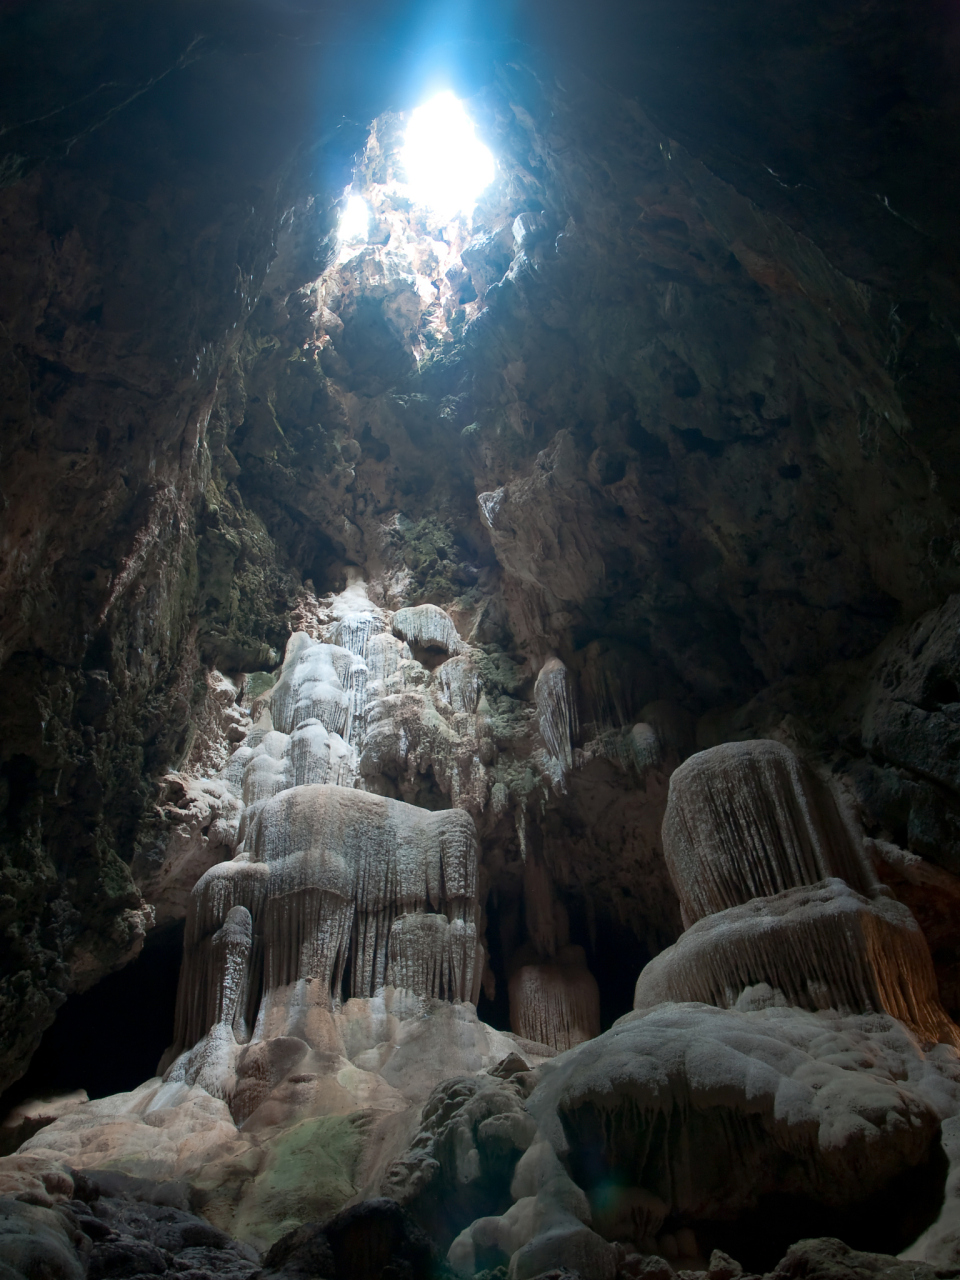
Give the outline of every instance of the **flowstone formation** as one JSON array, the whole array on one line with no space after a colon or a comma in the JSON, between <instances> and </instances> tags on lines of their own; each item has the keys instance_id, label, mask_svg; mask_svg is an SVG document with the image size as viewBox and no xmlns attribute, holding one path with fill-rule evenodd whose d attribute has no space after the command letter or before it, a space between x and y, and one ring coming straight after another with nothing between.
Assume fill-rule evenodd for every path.
<instances>
[{"instance_id":1,"label":"flowstone formation","mask_svg":"<svg viewBox=\"0 0 960 1280\"><path fill-rule=\"evenodd\" d=\"M827 788L781 743L762 741L727 744L693 756L672 775L664 826L664 853L689 927L679 940L650 963L637 980L635 1008L650 1008L664 1001L699 1001L724 1007L748 1008L774 1004L857 1013L888 1013L908 1025L923 1043L942 1041L960 1048L960 1029L947 1017L940 1002L928 947L911 912L880 886Z\"/></svg>"},{"instance_id":2,"label":"flowstone formation","mask_svg":"<svg viewBox=\"0 0 960 1280\"><path fill-rule=\"evenodd\" d=\"M134 868L159 917L187 916L174 1036L156 1077L129 1093L63 1109L23 1153L80 1169L112 1167L140 1177L186 1180L216 1226L264 1248L292 1227L388 1184L401 1200L411 1189L394 1173L420 1122L419 1109L443 1081L515 1063L487 1100L554 1054L600 1034L600 989L561 897L563 862L536 826L550 796L562 799L603 759L614 779L640 775L650 786L642 800L658 822L665 771L676 757L664 705L650 704L651 722L623 725L629 705L614 710L602 694L621 657L600 651L581 667L582 683L554 656L525 678L529 699L506 697L503 654L461 636L451 615L432 603L390 610L373 601L378 589L352 572L347 589L305 608L277 676L251 676L244 691L217 674L208 679L209 724L188 771L165 779L170 825L166 845ZM532 1134L522 1114L478 1134L476 1169L467 1161L456 1184L467 1198L453 1216L450 1239L472 1208L493 1213L507 1206L510 1169ZM481 990L492 1000L498 981L486 949L499 950L500 1000L513 1031L501 1033L477 1018ZM486 914L498 904L498 930Z\"/></svg>"},{"instance_id":3,"label":"flowstone formation","mask_svg":"<svg viewBox=\"0 0 960 1280\"><path fill-rule=\"evenodd\" d=\"M645 968L636 983L635 1009L612 1030L542 1065L525 1107L537 1131L515 1168L508 1212L478 1218L452 1241L448 1258L463 1275L508 1260L511 1280L527 1280L550 1268L567 1267L593 1277L637 1274L667 1258L676 1266L704 1270L714 1247L726 1250L755 1270L767 1269L801 1235L838 1234L854 1246L881 1239L892 1252L909 1245L927 1227L930 1257L949 1256L954 1205L937 1225L953 1138L940 1132L960 1111L960 1032L940 1006L929 952L914 918L875 881L858 838L825 785L786 746L770 740L728 744L693 756L673 773L664 824L664 851L689 929Z\"/></svg>"},{"instance_id":4,"label":"flowstone formation","mask_svg":"<svg viewBox=\"0 0 960 1280\"><path fill-rule=\"evenodd\" d=\"M490 789L480 761L473 791L463 795L450 783L462 806L431 811L363 788L378 772L362 764L392 701L415 689L420 717L441 726L431 741L440 774L448 744L463 755L477 739L480 683L450 618L438 608L406 609L392 615L373 606L357 580L312 628L292 634L279 678L256 697L225 765L212 777L182 784L208 801L198 812L209 829L209 804L219 800L222 841L233 842L229 857L197 873L210 841L200 828L171 840L168 864L150 868L150 882L169 911L188 892L187 922L174 1039L158 1078L127 1094L78 1107L50 1126L30 1151L67 1159L76 1168L110 1165L141 1176L183 1178L207 1191L207 1216L263 1248L293 1225L340 1206L374 1177L378 1151L402 1141L410 1116L440 1079L493 1064L520 1049L532 1066L554 1051L496 1031L477 1020L475 1006L486 961L480 931L479 846L468 804L483 805ZM433 676L413 657L407 638L422 649L438 649L455 669ZM318 1141L330 1152L323 1170L310 1154Z\"/></svg>"},{"instance_id":5,"label":"flowstone formation","mask_svg":"<svg viewBox=\"0 0 960 1280\"><path fill-rule=\"evenodd\" d=\"M769 1269L797 1238L822 1234L943 1264L955 1258L957 1120L960 1115L960 1033L940 1007L928 949L913 918L873 876L860 835L824 783L788 747L768 739L728 744L692 756L672 772L663 826L664 854L688 929L639 974L634 1010L601 1035L598 985L577 945L539 848L529 848L523 874L528 941L513 954L509 990L513 1035L485 1026L474 1008L485 969L484 874L478 828L493 802L489 766L477 755L472 787L449 793L459 803L431 811L385 794L391 775L361 766L386 701L417 692L406 726L437 717L456 750L484 738L487 717L480 655L439 608L381 609L358 578L289 640L280 676L253 697L244 731L203 795L230 794L238 809L231 857L206 868L190 891L175 1037L157 1077L128 1094L68 1107L0 1169L13 1187L54 1186L71 1170L109 1170L181 1185L215 1228L269 1253L278 1275L299 1250L333 1248L344 1205L390 1197L401 1254L422 1229L459 1276L505 1265L512 1280L563 1268L600 1280L678 1270ZM577 686L556 659L534 691L544 758L558 759L542 719L569 733L571 767L587 768L587 753L574 745ZM171 873L154 881L173 902L196 867L179 839L171 847ZM642 746L656 731L643 721L623 737Z\"/></svg>"}]
</instances>

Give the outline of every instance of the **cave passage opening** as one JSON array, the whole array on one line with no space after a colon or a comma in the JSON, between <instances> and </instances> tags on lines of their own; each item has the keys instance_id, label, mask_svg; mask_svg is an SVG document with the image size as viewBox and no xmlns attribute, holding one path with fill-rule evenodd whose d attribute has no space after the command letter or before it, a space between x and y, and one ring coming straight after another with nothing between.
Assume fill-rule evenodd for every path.
<instances>
[{"instance_id":1,"label":"cave passage opening","mask_svg":"<svg viewBox=\"0 0 960 1280\"><path fill-rule=\"evenodd\" d=\"M463 104L449 89L436 94L411 112L400 157L411 197L415 203L424 206L440 219L462 214L471 214L481 194L494 181L495 163L492 152L476 135L474 125Z\"/></svg>"},{"instance_id":2,"label":"cave passage opening","mask_svg":"<svg viewBox=\"0 0 960 1280\"><path fill-rule=\"evenodd\" d=\"M502 280L516 253L514 222L527 203L511 182L506 162L495 157L498 125L482 95L468 103L443 89L409 112L387 112L371 122L364 147L356 156L352 180L342 194L336 234L336 259L316 284L318 315L330 317L333 328L322 332L317 349L330 370L343 372L337 354L356 370L362 364L368 376L360 378L364 391L378 390L419 368L428 358L462 339L465 329L483 310L486 289ZM375 317L381 347L396 355L386 375L384 365L368 369L370 353L352 349L353 319Z\"/></svg>"},{"instance_id":3,"label":"cave passage opening","mask_svg":"<svg viewBox=\"0 0 960 1280\"><path fill-rule=\"evenodd\" d=\"M482 195L493 185L498 165L490 148L477 136L476 127L463 102L449 90L442 90L412 110L401 139L394 134L388 163L377 176L387 178L399 205L410 206L426 218L431 228L439 230L454 219L470 220ZM373 216L361 174L347 191L338 226L338 238L344 248L369 243ZM378 121L371 126L372 137Z\"/></svg>"},{"instance_id":4,"label":"cave passage opening","mask_svg":"<svg viewBox=\"0 0 960 1280\"><path fill-rule=\"evenodd\" d=\"M0 1119L28 1100L49 1100L83 1089L91 1100L129 1091L155 1076L158 1062L172 1039L177 989L183 948L184 924L183 920L150 932L139 957L116 972L107 975L87 991L69 996L44 1034L25 1074L0 1096ZM18 1141L24 1141L29 1134L21 1133ZM0 1148L5 1136L0 1129Z\"/></svg>"}]
</instances>

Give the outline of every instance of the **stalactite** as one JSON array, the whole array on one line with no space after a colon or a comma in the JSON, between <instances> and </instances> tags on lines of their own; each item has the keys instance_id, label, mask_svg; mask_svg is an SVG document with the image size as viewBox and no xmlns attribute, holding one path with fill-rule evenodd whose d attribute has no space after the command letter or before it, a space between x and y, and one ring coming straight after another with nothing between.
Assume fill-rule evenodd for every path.
<instances>
[{"instance_id":1,"label":"stalactite","mask_svg":"<svg viewBox=\"0 0 960 1280\"><path fill-rule=\"evenodd\" d=\"M579 655L578 680L584 721L594 724L596 731L629 726L637 710L648 699L655 684L649 663L640 652L615 642L594 640Z\"/></svg>"},{"instance_id":2,"label":"stalactite","mask_svg":"<svg viewBox=\"0 0 960 1280\"><path fill-rule=\"evenodd\" d=\"M538 675L535 687L535 702L538 710L540 731L549 752L567 768L571 767L573 743L579 729L578 717L572 678L568 670L558 658L552 657L546 662Z\"/></svg>"},{"instance_id":3,"label":"stalactite","mask_svg":"<svg viewBox=\"0 0 960 1280\"><path fill-rule=\"evenodd\" d=\"M524 913L527 936L537 953L542 957L553 956L569 944L569 923L566 910L558 898L551 873L539 851L530 850L523 864L523 891Z\"/></svg>"},{"instance_id":4,"label":"stalactite","mask_svg":"<svg viewBox=\"0 0 960 1280\"><path fill-rule=\"evenodd\" d=\"M437 648L452 655L459 653L464 648L452 619L436 605L426 604L400 609L393 617L393 632L410 643L425 648Z\"/></svg>"},{"instance_id":5,"label":"stalactite","mask_svg":"<svg viewBox=\"0 0 960 1280\"><path fill-rule=\"evenodd\" d=\"M329 634L329 643L340 647L361 658L365 658L370 640L384 630L384 624L379 616L371 612L351 614L335 623Z\"/></svg>"},{"instance_id":6,"label":"stalactite","mask_svg":"<svg viewBox=\"0 0 960 1280\"><path fill-rule=\"evenodd\" d=\"M844 825L831 795L787 747L769 740L725 744L690 757L671 777L668 803L663 825L663 848L670 874L678 893L685 924L756 898L838 875L860 893L872 895L877 882Z\"/></svg>"},{"instance_id":7,"label":"stalactite","mask_svg":"<svg viewBox=\"0 0 960 1280\"><path fill-rule=\"evenodd\" d=\"M467 655L452 658L441 665L436 674L443 696L454 712L472 715L476 712L482 686L481 680L472 659Z\"/></svg>"},{"instance_id":8,"label":"stalactite","mask_svg":"<svg viewBox=\"0 0 960 1280\"><path fill-rule=\"evenodd\" d=\"M401 914L394 920L390 930L388 980L392 986L411 990L430 998L450 1000L466 999L475 1003L478 996L483 964L483 953L478 941L476 920L458 918L449 921L445 915L420 913Z\"/></svg>"}]
</instances>

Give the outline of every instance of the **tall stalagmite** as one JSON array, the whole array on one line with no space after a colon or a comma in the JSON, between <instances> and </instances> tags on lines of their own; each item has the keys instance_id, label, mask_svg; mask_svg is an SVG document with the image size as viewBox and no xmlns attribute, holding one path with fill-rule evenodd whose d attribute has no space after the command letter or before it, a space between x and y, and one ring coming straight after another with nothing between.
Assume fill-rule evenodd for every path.
<instances>
[{"instance_id":1,"label":"tall stalagmite","mask_svg":"<svg viewBox=\"0 0 960 1280\"><path fill-rule=\"evenodd\" d=\"M462 808L433 812L356 788L358 753L363 744L367 705L368 647L375 678L383 681L397 662L394 645L376 612L344 608L325 641L299 631L290 638L280 679L259 701L257 723L220 775L240 794L244 804L235 856L208 869L191 892L178 999L175 1041L169 1057L186 1054L215 1029L240 1044L289 1035L312 1039L310 1008L333 1010L350 998L371 998L388 985L427 999L476 1002L483 968L483 952L478 935L478 845L473 820ZM441 610L412 610L411 637L428 645L436 634L449 649L452 622ZM462 704L464 681L458 673L447 683Z\"/></svg>"},{"instance_id":2,"label":"tall stalagmite","mask_svg":"<svg viewBox=\"0 0 960 1280\"><path fill-rule=\"evenodd\" d=\"M929 949L912 914L877 883L828 789L787 747L763 740L722 745L689 758L672 776L663 827L664 851L688 927L679 940L647 965L636 982L635 1009L648 1009L663 1001L699 1001L724 1007L755 1008L770 1003L853 1013L886 1012L901 1020L925 1042L943 1041L960 1047L960 1031L940 1005Z\"/></svg>"}]
</instances>

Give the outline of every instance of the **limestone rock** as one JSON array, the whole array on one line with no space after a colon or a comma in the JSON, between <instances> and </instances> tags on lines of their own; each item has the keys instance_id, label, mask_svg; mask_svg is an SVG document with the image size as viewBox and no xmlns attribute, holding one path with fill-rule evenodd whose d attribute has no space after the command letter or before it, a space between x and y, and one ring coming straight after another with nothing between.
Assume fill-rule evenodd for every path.
<instances>
[{"instance_id":1,"label":"limestone rock","mask_svg":"<svg viewBox=\"0 0 960 1280\"><path fill-rule=\"evenodd\" d=\"M20 1198L43 1207L49 1207L71 1197L74 1192L74 1180L66 1164L57 1157L22 1153L0 1158L0 1196Z\"/></svg>"},{"instance_id":2,"label":"limestone rock","mask_svg":"<svg viewBox=\"0 0 960 1280\"><path fill-rule=\"evenodd\" d=\"M534 1138L536 1126L524 1107L518 1082L491 1076L460 1076L437 1085L423 1106L418 1131L408 1149L389 1166L382 1181L383 1192L410 1209L444 1247L466 1221L505 1209L509 1203L508 1189L515 1164ZM524 1071L530 1066L523 1060Z\"/></svg>"},{"instance_id":3,"label":"limestone rock","mask_svg":"<svg viewBox=\"0 0 960 1280\"><path fill-rule=\"evenodd\" d=\"M596 980L587 967L583 948L567 945L551 960L539 963L524 963L510 976L509 991L512 1030L521 1036L563 1051L598 1035L600 1031L599 991Z\"/></svg>"},{"instance_id":4,"label":"limestone rock","mask_svg":"<svg viewBox=\"0 0 960 1280\"><path fill-rule=\"evenodd\" d=\"M616 1028L541 1067L542 1081L527 1103L541 1133L565 1157L592 1196L607 1176L660 1198L671 1213L698 1219L740 1212L774 1189L838 1207L864 1201L903 1169L922 1167L938 1146L940 1116L954 1104L960 1079L952 1050L928 1060L909 1033L888 1017L848 1018L784 1008L747 1013L679 1003L628 1016ZM650 1140L661 1125L677 1125L677 1140L664 1146ZM872 1064L868 1076L859 1069L864 1059Z\"/></svg>"},{"instance_id":5,"label":"limestone rock","mask_svg":"<svg viewBox=\"0 0 960 1280\"><path fill-rule=\"evenodd\" d=\"M132 865L133 875L146 900L155 907L157 924L185 916L191 890L202 874L212 866L232 855L237 845L242 804L228 781L222 777L194 778L175 773L164 776L160 804L167 839L159 849L139 851Z\"/></svg>"},{"instance_id":6,"label":"limestone rock","mask_svg":"<svg viewBox=\"0 0 960 1280\"><path fill-rule=\"evenodd\" d=\"M52 1280L83 1280L85 1271L74 1245L72 1225L68 1216L56 1211L5 1197L0 1197L0 1262L7 1274L32 1280L35 1276L48 1277Z\"/></svg>"},{"instance_id":7,"label":"limestone rock","mask_svg":"<svg viewBox=\"0 0 960 1280\"><path fill-rule=\"evenodd\" d=\"M664 1002L699 1002L725 1007L762 1007L763 1003L811 1009L835 1009L844 1014L882 1012L899 1019L925 1043L942 1041L960 1048L960 1031L941 1009L930 955L916 921L906 907L886 897L865 898L834 878L815 885L760 898L701 919L643 969L636 983L635 1009L647 1009Z\"/></svg>"},{"instance_id":8,"label":"limestone rock","mask_svg":"<svg viewBox=\"0 0 960 1280\"><path fill-rule=\"evenodd\" d=\"M12 1275L32 1280L39 1276L57 1280L101 1280L138 1274L173 1277L186 1272L195 1276L219 1275L226 1280L248 1280L258 1269L257 1252L234 1240L186 1207L181 1189L105 1171L77 1177L75 1192L52 1210L0 1196L0 1259Z\"/></svg>"},{"instance_id":9,"label":"limestone rock","mask_svg":"<svg viewBox=\"0 0 960 1280\"><path fill-rule=\"evenodd\" d=\"M291 1233L273 1245L264 1258L263 1280L297 1280L301 1277L315 1277L320 1280L378 1280L385 1275L398 1274L413 1280L431 1280L437 1273L436 1247L392 1199L373 1199L342 1212L323 1225L309 1225Z\"/></svg>"},{"instance_id":10,"label":"limestone rock","mask_svg":"<svg viewBox=\"0 0 960 1280\"><path fill-rule=\"evenodd\" d=\"M336 1212L357 1194L376 1194L386 1168L403 1153L415 1133L418 1112L438 1083L493 1068L519 1047L515 1040L480 1023L471 1004L423 1000L388 988L373 999L350 999L337 1014L311 1014L312 1044L287 1034L239 1047L229 1024L175 1064L166 1082L154 1078L136 1090L78 1106L45 1127L15 1156L0 1160L0 1190L44 1196L47 1204L74 1192L65 1164L88 1175L105 1165L128 1176L197 1190L209 1219L230 1234L266 1249L295 1222L305 1222ZM524 1084L513 1076L509 1107L520 1134L529 1121L519 1104ZM480 1140L499 1159L513 1143L488 1125ZM540 1045L540 1055L521 1043L525 1063L535 1066L551 1051ZM197 1082L229 1095L229 1105Z\"/></svg>"},{"instance_id":11,"label":"limestone rock","mask_svg":"<svg viewBox=\"0 0 960 1280\"><path fill-rule=\"evenodd\" d=\"M79 1089L70 1093L30 1099L16 1105L7 1114L0 1129L0 1140L6 1152L14 1151L25 1141L44 1126L81 1103L88 1101L87 1090Z\"/></svg>"},{"instance_id":12,"label":"limestone rock","mask_svg":"<svg viewBox=\"0 0 960 1280\"><path fill-rule=\"evenodd\" d=\"M886 1016L851 1017L781 1008L746 1013L687 1003L627 1016L615 1029L542 1065L527 1107L537 1124L537 1136L516 1166L512 1185L513 1207L498 1217L477 1219L451 1244L450 1262L466 1275L491 1248L510 1261L510 1275L531 1276L546 1266L589 1267L585 1274L613 1274L617 1264L599 1232L648 1253L683 1254L673 1233L660 1233L664 1220L705 1224L741 1215L773 1193L836 1211L869 1204L889 1186L904 1187L908 1169L916 1186L909 1210L890 1234L913 1230L917 1215L936 1216L940 1121L960 1102L960 1070L954 1050L942 1047L927 1056L901 1024Z\"/></svg>"},{"instance_id":13,"label":"limestone rock","mask_svg":"<svg viewBox=\"0 0 960 1280\"><path fill-rule=\"evenodd\" d=\"M673 773L663 827L664 854L680 899L685 924L690 925L703 916L761 897L836 876L869 897L877 881L843 822L831 795L787 746L768 740L726 744L694 755Z\"/></svg>"},{"instance_id":14,"label":"limestone rock","mask_svg":"<svg viewBox=\"0 0 960 1280\"><path fill-rule=\"evenodd\" d=\"M858 1251L835 1239L803 1240L792 1246L771 1274L776 1280L810 1280L814 1277L824 1280L922 1280L933 1280L939 1273L932 1266L880 1254Z\"/></svg>"},{"instance_id":15,"label":"limestone rock","mask_svg":"<svg viewBox=\"0 0 960 1280\"><path fill-rule=\"evenodd\" d=\"M925 1262L938 1269L960 1269L960 1117L951 1114L942 1124L942 1146L949 1162L949 1168L943 1201L936 1220L911 1243L901 1256L913 1263Z\"/></svg>"},{"instance_id":16,"label":"limestone rock","mask_svg":"<svg viewBox=\"0 0 960 1280\"><path fill-rule=\"evenodd\" d=\"M114 1168L142 1177L171 1181L196 1177L211 1163L243 1153L250 1146L238 1133L225 1103L199 1087L177 1083L165 1085L156 1077L131 1092L89 1102L54 1121L23 1146L23 1154L55 1162L62 1161L75 1169L96 1168L107 1159Z\"/></svg>"}]
</instances>

